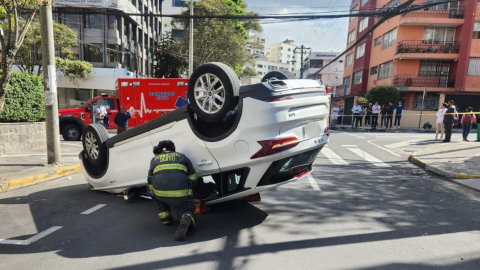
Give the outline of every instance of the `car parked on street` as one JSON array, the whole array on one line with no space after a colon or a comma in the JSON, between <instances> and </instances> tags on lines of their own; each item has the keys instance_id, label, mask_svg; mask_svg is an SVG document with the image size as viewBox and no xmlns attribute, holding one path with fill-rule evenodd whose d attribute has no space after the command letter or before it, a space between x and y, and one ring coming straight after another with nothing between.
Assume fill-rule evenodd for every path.
<instances>
[{"instance_id":1,"label":"car parked on street","mask_svg":"<svg viewBox=\"0 0 480 270\"><path fill-rule=\"evenodd\" d=\"M201 197L208 204L218 203L248 196L270 189L308 175L312 170L312 164L320 151L328 141L329 129L327 124L329 107L325 86L319 80L297 80L289 72L275 71L267 74L259 84L241 86L237 76L232 69L221 63L208 63L196 68L189 81L188 92L189 105L169 113L110 138L102 125L87 125L83 132L83 143L84 149L79 155L83 173L93 190L105 191L115 193L127 192L147 186L147 177L150 161L153 156L152 147L162 140L173 140L178 151L186 155L191 160L204 187Z\"/></svg>"}]
</instances>

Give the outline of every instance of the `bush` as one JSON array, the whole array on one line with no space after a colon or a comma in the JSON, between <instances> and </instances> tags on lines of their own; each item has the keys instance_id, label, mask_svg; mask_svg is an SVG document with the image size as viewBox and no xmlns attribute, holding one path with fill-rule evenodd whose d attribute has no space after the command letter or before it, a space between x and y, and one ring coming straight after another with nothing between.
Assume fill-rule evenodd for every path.
<instances>
[{"instance_id":1,"label":"bush","mask_svg":"<svg viewBox=\"0 0 480 270\"><path fill-rule=\"evenodd\" d=\"M0 114L0 122L37 122L45 119L45 104L44 97L43 78L28 73L12 72L10 83L8 90L5 97L5 104L3 110Z\"/></svg>"},{"instance_id":2,"label":"bush","mask_svg":"<svg viewBox=\"0 0 480 270\"><path fill-rule=\"evenodd\" d=\"M385 85L374 87L369 90L366 95L366 98L369 102L373 104L377 102L381 105L388 104L388 102L393 102L391 103L396 104L398 102L399 98L399 92L397 88L393 86L383 86Z\"/></svg>"}]
</instances>

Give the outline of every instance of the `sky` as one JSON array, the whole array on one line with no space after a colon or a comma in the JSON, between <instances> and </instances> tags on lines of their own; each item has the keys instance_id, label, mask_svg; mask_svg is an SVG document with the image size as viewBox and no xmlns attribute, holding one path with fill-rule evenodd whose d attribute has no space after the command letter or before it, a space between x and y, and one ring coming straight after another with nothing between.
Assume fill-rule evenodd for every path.
<instances>
[{"instance_id":1,"label":"sky","mask_svg":"<svg viewBox=\"0 0 480 270\"><path fill-rule=\"evenodd\" d=\"M345 51L348 26L348 18L340 18L338 19L319 19L310 21L277 23L271 24L262 24L263 30L262 35L269 39L269 44L273 44L281 42L287 39L295 40L295 45L304 45L311 48L315 51L330 52L330 51L339 52ZM337 11L345 11L337 13L348 13L351 1L352 0L256 0L244 0L248 5L247 10L257 12L261 14L285 14L315 12L322 12L331 13Z\"/></svg>"}]
</instances>

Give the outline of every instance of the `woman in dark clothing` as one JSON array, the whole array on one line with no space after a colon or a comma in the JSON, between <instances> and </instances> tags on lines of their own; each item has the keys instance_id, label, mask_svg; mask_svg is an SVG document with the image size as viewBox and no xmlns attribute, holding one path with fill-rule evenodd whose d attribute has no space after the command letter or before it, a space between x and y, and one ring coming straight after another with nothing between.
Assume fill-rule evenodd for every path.
<instances>
[{"instance_id":1,"label":"woman in dark clothing","mask_svg":"<svg viewBox=\"0 0 480 270\"><path fill-rule=\"evenodd\" d=\"M387 109L385 105L382 105L381 112L381 125L379 126L383 126L387 123L386 122Z\"/></svg>"},{"instance_id":2,"label":"woman in dark clothing","mask_svg":"<svg viewBox=\"0 0 480 270\"><path fill-rule=\"evenodd\" d=\"M466 111L468 113L462 116L461 122L463 129L463 141L467 141L468 143L468 139L467 138L470 132L472 124L476 123L476 118L474 114L472 113L473 109L474 108L469 107Z\"/></svg>"}]
</instances>

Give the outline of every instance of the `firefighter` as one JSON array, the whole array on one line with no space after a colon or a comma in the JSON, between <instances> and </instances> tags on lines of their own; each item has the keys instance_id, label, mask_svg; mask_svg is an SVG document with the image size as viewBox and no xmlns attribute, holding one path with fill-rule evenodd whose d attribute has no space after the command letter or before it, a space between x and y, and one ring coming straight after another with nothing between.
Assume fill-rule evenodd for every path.
<instances>
[{"instance_id":1,"label":"firefighter","mask_svg":"<svg viewBox=\"0 0 480 270\"><path fill-rule=\"evenodd\" d=\"M184 241L187 235L194 231L196 219L194 214L195 206L192 189L197 179L196 173L189 159L184 155L175 151L175 145L171 140L162 141L152 149L155 156L152 160L148 174L148 187L153 199L159 207L159 215L161 222L165 225L170 225L173 221L171 210L175 210L175 212L180 219L180 223L175 233L175 240L180 241Z\"/></svg>"}]
</instances>

